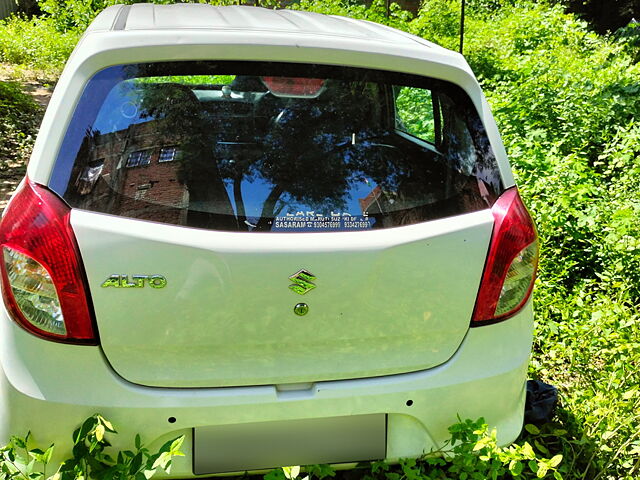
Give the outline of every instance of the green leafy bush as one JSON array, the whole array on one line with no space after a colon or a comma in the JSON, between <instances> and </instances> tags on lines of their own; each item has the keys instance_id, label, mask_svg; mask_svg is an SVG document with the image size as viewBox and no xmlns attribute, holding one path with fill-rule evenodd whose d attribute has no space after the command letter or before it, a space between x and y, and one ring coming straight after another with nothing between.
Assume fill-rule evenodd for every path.
<instances>
[{"instance_id":1,"label":"green leafy bush","mask_svg":"<svg viewBox=\"0 0 640 480\"><path fill-rule=\"evenodd\" d=\"M76 30L70 30L63 33L57 30L50 19L37 18L29 19L15 16L0 22L0 61L23 65L50 73L59 73L76 44L80 36L80 32Z\"/></svg>"},{"instance_id":2,"label":"green leafy bush","mask_svg":"<svg viewBox=\"0 0 640 480\"><path fill-rule=\"evenodd\" d=\"M498 447L496 440L496 431L490 429L481 417L478 421L465 420L453 425L449 429L451 436L450 444L438 451L432 452L420 459L401 459L398 465L391 465L382 461L374 462L363 468L358 476L365 480L442 480L446 479L477 480L512 478L519 479L546 478L563 479L559 469L563 459L560 454L547 458L535 452L534 448L526 441L506 447ZM271 471L264 476L264 480L298 480L301 476L300 466L291 466ZM336 476L336 472L326 466L315 465L303 468L306 475L302 480L313 478L321 479ZM534 425L527 425L527 429L537 436L542 434Z\"/></svg>"},{"instance_id":3,"label":"green leafy bush","mask_svg":"<svg viewBox=\"0 0 640 480\"><path fill-rule=\"evenodd\" d=\"M52 445L45 450L31 446L30 434L23 438L14 436L7 446L0 448L0 479L7 480L149 480L159 471L170 473L172 457L183 455L180 449L184 440L182 436L167 442L155 453L151 454L142 444L139 435L135 439L135 449L122 451L112 456L108 453L109 442L105 436L117 433L111 423L98 413L83 422L82 426L73 433L73 456L52 469L49 465L56 446Z\"/></svg>"},{"instance_id":4,"label":"green leafy bush","mask_svg":"<svg viewBox=\"0 0 640 480\"><path fill-rule=\"evenodd\" d=\"M569 478L603 478L632 479L640 477L640 374L635 366L640 363L640 147L637 117L640 107L640 68L628 43L621 39L600 37L590 32L586 24L563 12L560 8L530 3L498 10L489 21L475 19L469 22L467 58L481 79L523 193L538 225L542 248L539 278L534 296L537 323L530 374L559 386L563 403L556 423L542 428L546 437L537 441L541 447L565 456L566 463L560 470ZM553 431L563 431L564 435L553 436Z\"/></svg>"},{"instance_id":5,"label":"green leafy bush","mask_svg":"<svg viewBox=\"0 0 640 480\"><path fill-rule=\"evenodd\" d=\"M455 50L459 49L460 7L460 2L457 0L431 0L423 2L418 16L409 25L410 31L414 34L439 44L447 48Z\"/></svg>"},{"instance_id":6,"label":"green leafy bush","mask_svg":"<svg viewBox=\"0 0 640 480\"><path fill-rule=\"evenodd\" d=\"M19 82L0 82L0 171L4 170L10 166L14 168L26 160L32 147L37 127L36 122L39 107L28 95L23 92Z\"/></svg>"}]
</instances>

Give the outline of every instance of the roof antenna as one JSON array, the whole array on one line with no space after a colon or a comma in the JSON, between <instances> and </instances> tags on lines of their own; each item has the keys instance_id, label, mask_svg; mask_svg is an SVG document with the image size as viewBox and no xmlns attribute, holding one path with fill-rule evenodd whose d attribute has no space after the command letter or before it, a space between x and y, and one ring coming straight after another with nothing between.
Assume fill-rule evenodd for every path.
<instances>
[{"instance_id":1,"label":"roof antenna","mask_svg":"<svg viewBox=\"0 0 640 480\"><path fill-rule=\"evenodd\" d=\"M461 0L461 7L460 28L459 53L463 55L464 35L464 31L465 9L465 0Z\"/></svg>"}]
</instances>

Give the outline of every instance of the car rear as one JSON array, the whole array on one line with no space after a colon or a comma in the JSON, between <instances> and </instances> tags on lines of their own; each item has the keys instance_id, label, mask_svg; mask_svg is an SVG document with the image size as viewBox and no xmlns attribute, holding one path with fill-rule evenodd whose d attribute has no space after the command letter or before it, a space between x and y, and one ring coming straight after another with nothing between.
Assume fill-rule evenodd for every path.
<instances>
[{"instance_id":1,"label":"car rear","mask_svg":"<svg viewBox=\"0 0 640 480\"><path fill-rule=\"evenodd\" d=\"M456 417L484 417L498 427L503 442L513 439L521 427L525 377L531 339L530 295L537 263L536 231L512 181L500 141L477 83L460 57L381 27L315 15L236 8L136 6L108 9L81 42L58 85L25 180L4 213L0 235L3 251L3 295L7 312L3 326L4 434L34 428L41 414L61 419L42 423L42 438L58 440L56 432L99 410L128 433L140 432L152 442L186 431L191 457L176 465L175 476L263 469L286 463L339 463L417 455L442 445ZM266 37L259 29L164 30L146 25L151 7L155 22L185 21L216 11L227 23L269 21L273 25ZM283 21L321 30L294 35L282 26ZM348 42L335 33L351 29ZM176 38L190 45L176 50Z\"/></svg>"}]
</instances>

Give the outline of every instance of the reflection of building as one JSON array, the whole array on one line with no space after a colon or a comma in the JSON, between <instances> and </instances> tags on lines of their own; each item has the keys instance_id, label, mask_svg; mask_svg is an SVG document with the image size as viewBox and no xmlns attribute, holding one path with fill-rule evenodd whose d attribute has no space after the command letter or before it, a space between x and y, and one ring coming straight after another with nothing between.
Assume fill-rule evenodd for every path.
<instances>
[{"instance_id":1,"label":"reflection of building","mask_svg":"<svg viewBox=\"0 0 640 480\"><path fill-rule=\"evenodd\" d=\"M79 155L81 166L74 169L72 180L75 187L75 194L78 198L77 207L92 210L113 213L123 216L174 224L185 224L189 197L188 190L180 179L179 142L163 135L156 120L143 123L129 125L127 129L105 134L95 133L86 137Z\"/></svg>"},{"instance_id":2,"label":"reflection of building","mask_svg":"<svg viewBox=\"0 0 640 480\"><path fill-rule=\"evenodd\" d=\"M380 186L376 186L365 198L358 199L363 215L365 214L369 215L373 215L382 213L382 211L379 200L382 194L382 190Z\"/></svg>"}]
</instances>

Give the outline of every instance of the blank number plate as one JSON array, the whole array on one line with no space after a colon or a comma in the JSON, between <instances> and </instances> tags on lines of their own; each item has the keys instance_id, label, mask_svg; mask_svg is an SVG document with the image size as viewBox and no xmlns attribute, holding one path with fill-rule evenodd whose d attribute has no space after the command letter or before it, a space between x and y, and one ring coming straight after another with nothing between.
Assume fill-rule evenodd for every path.
<instances>
[{"instance_id":1,"label":"blank number plate","mask_svg":"<svg viewBox=\"0 0 640 480\"><path fill-rule=\"evenodd\" d=\"M194 428L194 475L268 469L282 466L320 464L347 463L386 458L386 414L372 414L314 419L204 427Z\"/></svg>"}]
</instances>

